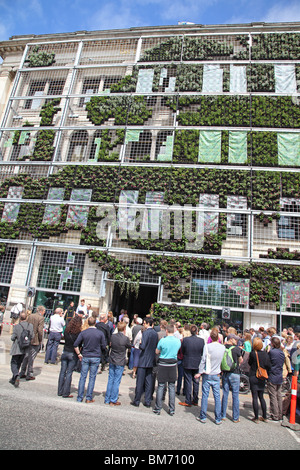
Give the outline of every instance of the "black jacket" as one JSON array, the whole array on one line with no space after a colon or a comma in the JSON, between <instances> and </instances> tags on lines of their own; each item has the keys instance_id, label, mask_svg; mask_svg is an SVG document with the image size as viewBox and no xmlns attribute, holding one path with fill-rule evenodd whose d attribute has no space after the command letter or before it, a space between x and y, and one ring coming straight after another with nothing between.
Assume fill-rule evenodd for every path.
<instances>
[{"instance_id":1,"label":"black jacket","mask_svg":"<svg viewBox=\"0 0 300 470\"><path fill-rule=\"evenodd\" d=\"M103 332L105 338L106 346L110 344L111 340L111 334L109 325L103 322L99 322L97 323L96 324L96 328Z\"/></svg>"},{"instance_id":2,"label":"black jacket","mask_svg":"<svg viewBox=\"0 0 300 470\"><path fill-rule=\"evenodd\" d=\"M267 352L265 351L258 351L258 358L260 366L265 369L266 369L269 374L269 372L271 365L269 356ZM256 372L258 365L257 366L256 351L252 350L249 355L248 362L250 367L249 376L256 376Z\"/></svg>"},{"instance_id":3,"label":"black jacket","mask_svg":"<svg viewBox=\"0 0 300 470\"><path fill-rule=\"evenodd\" d=\"M155 359L156 357L155 352L158 341L158 336L156 331L152 328L148 328L143 332L142 336L142 340L139 348L141 351L139 359L139 367L150 368L154 367L155 363Z\"/></svg>"},{"instance_id":4,"label":"black jacket","mask_svg":"<svg viewBox=\"0 0 300 470\"><path fill-rule=\"evenodd\" d=\"M183 354L183 368L187 369L198 370L199 366L203 353L204 344L205 344L203 339L197 336L193 335L188 337L183 338L182 345L181 349Z\"/></svg>"}]
</instances>

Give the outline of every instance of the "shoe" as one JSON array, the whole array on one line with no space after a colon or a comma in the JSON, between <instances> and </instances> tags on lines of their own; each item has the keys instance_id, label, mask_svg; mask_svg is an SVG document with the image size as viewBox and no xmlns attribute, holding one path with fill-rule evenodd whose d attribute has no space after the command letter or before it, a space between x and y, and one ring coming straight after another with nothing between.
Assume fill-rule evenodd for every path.
<instances>
[{"instance_id":1,"label":"shoe","mask_svg":"<svg viewBox=\"0 0 300 470\"><path fill-rule=\"evenodd\" d=\"M15 388L19 387L19 377L17 377L14 383Z\"/></svg>"},{"instance_id":2,"label":"shoe","mask_svg":"<svg viewBox=\"0 0 300 470\"><path fill-rule=\"evenodd\" d=\"M70 396L63 396L63 398L73 398L73 395L68 395Z\"/></svg>"},{"instance_id":3,"label":"shoe","mask_svg":"<svg viewBox=\"0 0 300 470\"><path fill-rule=\"evenodd\" d=\"M93 399L91 400L86 400L86 403L93 403L96 401Z\"/></svg>"},{"instance_id":4,"label":"shoe","mask_svg":"<svg viewBox=\"0 0 300 470\"><path fill-rule=\"evenodd\" d=\"M150 408L151 406L151 404L149 404L143 403L143 404L146 408Z\"/></svg>"},{"instance_id":5,"label":"shoe","mask_svg":"<svg viewBox=\"0 0 300 470\"><path fill-rule=\"evenodd\" d=\"M110 405L113 406L117 406L121 405L121 402L117 402L119 401L115 402L110 402Z\"/></svg>"},{"instance_id":6,"label":"shoe","mask_svg":"<svg viewBox=\"0 0 300 470\"><path fill-rule=\"evenodd\" d=\"M134 402L129 403L133 406L138 407L139 407L139 404L138 404Z\"/></svg>"},{"instance_id":7,"label":"shoe","mask_svg":"<svg viewBox=\"0 0 300 470\"><path fill-rule=\"evenodd\" d=\"M21 379L26 378L26 375L20 375L19 378Z\"/></svg>"},{"instance_id":8,"label":"shoe","mask_svg":"<svg viewBox=\"0 0 300 470\"><path fill-rule=\"evenodd\" d=\"M31 376L27 377L26 376L26 381L36 380L35 379L35 377Z\"/></svg>"},{"instance_id":9,"label":"shoe","mask_svg":"<svg viewBox=\"0 0 300 470\"><path fill-rule=\"evenodd\" d=\"M160 411L155 409L152 410L154 414L159 415L160 415Z\"/></svg>"},{"instance_id":10,"label":"shoe","mask_svg":"<svg viewBox=\"0 0 300 470\"><path fill-rule=\"evenodd\" d=\"M220 421L215 421L216 426L217 425L219 425L223 424L222 420Z\"/></svg>"},{"instance_id":11,"label":"shoe","mask_svg":"<svg viewBox=\"0 0 300 470\"><path fill-rule=\"evenodd\" d=\"M206 423L206 419L201 419L200 417L196 417L196 420L204 424Z\"/></svg>"},{"instance_id":12,"label":"shoe","mask_svg":"<svg viewBox=\"0 0 300 470\"><path fill-rule=\"evenodd\" d=\"M259 417L259 421L266 422L268 422L267 418Z\"/></svg>"},{"instance_id":13,"label":"shoe","mask_svg":"<svg viewBox=\"0 0 300 470\"><path fill-rule=\"evenodd\" d=\"M198 403L194 402L192 402L193 407L194 406L198 406Z\"/></svg>"},{"instance_id":14,"label":"shoe","mask_svg":"<svg viewBox=\"0 0 300 470\"><path fill-rule=\"evenodd\" d=\"M256 424L259 424L259 419L253 418L252 417L251 421Z\"/></svg>"},{"instance_id":15,"label":"shoe","mask_svg":"<svg viewBox=\"0 0 300 470\"><path fill-rule=\"evenodd\" d=\"M193 406L190 404L185 403L187 402L179 402L178 404L182 406L189 407Z\"/></svg>"},{"instance_id":16,"label":"shoe","mask_svg":"<svg viewBox=\"0 0 300 470\"><path fill-rule=\"evenodd\" d=\"M169 412L170 417L171 416L174 416L175 412L173 411L171 412Z\"/></svg>"},{"instance_id":17,"label":"shoe","mask_svg":"<svg viewBox=\"0 0 300 470\"><path fill-rule=\"evenodd\" d=\"M236 419L238 420L233 420L233 423L239 423L240 421L240 419Z\"/></svg>"}]
</instances>

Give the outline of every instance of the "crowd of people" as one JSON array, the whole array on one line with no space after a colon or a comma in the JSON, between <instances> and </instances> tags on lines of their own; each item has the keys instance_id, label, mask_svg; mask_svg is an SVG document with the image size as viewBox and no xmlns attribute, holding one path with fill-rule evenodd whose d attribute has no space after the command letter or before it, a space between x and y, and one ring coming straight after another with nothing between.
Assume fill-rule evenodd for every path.
<instances>
[{"instance_id":1,"label":"crowd of people","mask_svg":"<svg viewBox=\"0 0 300 470\"><path fill-rule=\"evenodd\" d=\"M292 328L284 329L279 335L274 327L244 330L243 334L226 324L211 327L205 322L199 326L186 324L182 325L173 319L161 320L158 325L149 314L143 319L134 314L132 321L123 309L117 319L111 312L98 314L82 299L76 310L73 303L64 311L59 307L51 314L45 353L45 363L56 364L58 354L58 347L63 337L63 350L60 359L60 371L58 379L58 395L64 398L72 398L71 389L74 370L80 373L77 392L77 402L94 403L94 388L97 375L103 373L108 364L108 377L104 403L113 406L120 406L119 389L126 365L131 372L132 379L136 380L134 397L130 404L136 408L142 403L146 408L151 408L156 389L153 411L157 416L161 413L167 392L169 413L172 417L175 412L175 394L185 397L177 404L184 407L197 406L199 400L200 378L202 378L200 413L196 419L203 424L207 421L208 398L211 389L213 394L215 423L219 425L228 418L227 407L230 392L232 396L232 423L240 423L240 410L239 395L241 370L248 372L252 399L254 423L271 421L279 422L288 411L289 402L282 398L282 385L287 376L293 374L297 375L299 384L300 333L294 332ZM44 321L45 307L39 305L33 313L20 310L18 319L14 317L12 336L11 361L12 377L9 382L18 388L21 378L35 380L33 373L34 360L44 344ZM269 418L267 414L267 406L264 394L267 389L270 401ZM259 403L262 409L259 417Z\"/></svg>"}]
</instances>

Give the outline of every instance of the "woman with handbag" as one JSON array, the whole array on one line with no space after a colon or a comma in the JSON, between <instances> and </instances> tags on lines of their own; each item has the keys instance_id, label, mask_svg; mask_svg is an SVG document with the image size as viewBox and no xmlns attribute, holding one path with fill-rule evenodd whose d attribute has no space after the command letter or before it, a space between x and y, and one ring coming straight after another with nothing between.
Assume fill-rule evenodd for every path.
<instances>
[{"instance_id":1,"label":"woman with handbag","mask_svg":"<svg viewBox=\"0 0 300 470\"><path fill-rule=\"evenodd\" d=\"M267 422L266 407L266 403L264 397L264 393L266 381L268 377L268 373L271 365L270 360L268 353L262 350L263 346L263 342L259 337L255 337L253 341L253 348L249 355L248 361L250 368L249 374L250 386L252 397L252 403L254 414L254 418L251 420L255 423L259 423L259 421ZM258 399L262 409L262 416L260 419L258 416Z\"/></svg>"}]
</instances>

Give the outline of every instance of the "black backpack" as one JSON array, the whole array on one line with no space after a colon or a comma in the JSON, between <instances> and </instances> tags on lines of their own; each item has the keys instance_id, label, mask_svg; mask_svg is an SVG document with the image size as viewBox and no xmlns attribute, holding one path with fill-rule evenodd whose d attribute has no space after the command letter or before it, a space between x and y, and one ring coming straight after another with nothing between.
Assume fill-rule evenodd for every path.
<instances>
[{"instance_id":1,"label":"black backpack","mask_svg":"<svg viewBox=\"0 0 300 470\"><path fill-rule=\"evenodd\" d=\"M20 349L23 350L29 347L31 343L31 335L29 329L26 328L20 323L23 329L21 334L19 340L18 339Z\"/></svg>"}]
</instances>

